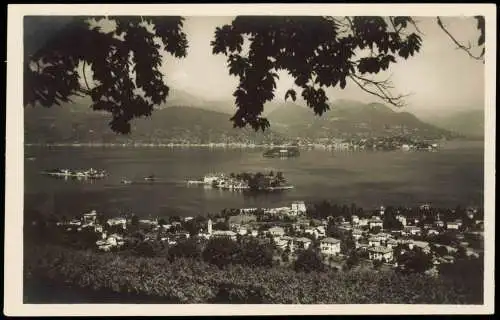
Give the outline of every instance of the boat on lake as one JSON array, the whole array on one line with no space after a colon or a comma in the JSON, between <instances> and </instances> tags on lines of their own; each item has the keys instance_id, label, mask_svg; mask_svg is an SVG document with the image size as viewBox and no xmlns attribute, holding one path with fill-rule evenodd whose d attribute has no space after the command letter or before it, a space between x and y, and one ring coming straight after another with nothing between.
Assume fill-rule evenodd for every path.
<instances>
[{"instance_id":1,"label":"boat on lake","mask_svg":"<svg viewBox=\"0 0 500 320\"><path fill-rule=\"evenodd\" d=\"M299 148L294 146L294 147L287 146L285 147L277 147L266 150L263 154L264 157L275 158L281 158L298 157L300 154Z\"/></svg>"}]
</instances>

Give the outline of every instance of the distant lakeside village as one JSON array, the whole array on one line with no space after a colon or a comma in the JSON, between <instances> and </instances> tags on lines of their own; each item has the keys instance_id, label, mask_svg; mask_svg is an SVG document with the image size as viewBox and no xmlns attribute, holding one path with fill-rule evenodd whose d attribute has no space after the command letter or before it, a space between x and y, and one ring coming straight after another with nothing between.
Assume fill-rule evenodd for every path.
<instances>
[{"instance_id":1,"label":"distant lakeside village","mask_svg":"<svg viewBox=\"0 0 500 320\"><path fill-rule=\"evenodd\" d=\"M484 232L483 209L474 207L449 209L434 208L428 204L413 208L397 207L381 207L371 210L365 210L353 204L340 206L326 201L307 205L304 201L294 201L289 206L272 208L254 208L224 209L220 213L187 217L171 216L167 217L143 218L132 214L115 217L109 217L94 210L72 219L52 217L43 221L39 216L28 223L33 226L44 225L76 241L84 239L85 247L100 251L121 251L142 246L143 250L153 250L154 246L174 247L190 242L203 245L212 239L223 239L240 243L250 238L273 247L275 260L284 265L293 262L302 251L316 250L322 258L325 264L335 268L340 268L347 264L368 263L380 267L405 269L415 265L414 259L425 261L422 271L438 275L438 265L453 264L458 257L480 257L483 253Z\"/></svg>"},{"instance_id":2,"label":"distant lakeside village","mask_svg":"<svg viewBox=\"0 0 500 320\"><path fill-rule=\"evenodd\" d=\"M347 139L335 138L313 139L315 140L298 138L292 141L277 143L257 143L253 141L241 142L234 142L230 141L222 142L200 143L193 143L189 141L163 142L141 142L135 141L119 143L88 142L58 143L26 143L25 146L42 146L65 147L161 147L166 148L191 147L214 148L262 148L269 149L285 148L310 149L315 149L335 151L392 151L396 150L411 151L434 151L438 149L439 145L435 140L420 140L407 137L380 137L378 138L355 138Z\"/></svg>"}]
</instances>

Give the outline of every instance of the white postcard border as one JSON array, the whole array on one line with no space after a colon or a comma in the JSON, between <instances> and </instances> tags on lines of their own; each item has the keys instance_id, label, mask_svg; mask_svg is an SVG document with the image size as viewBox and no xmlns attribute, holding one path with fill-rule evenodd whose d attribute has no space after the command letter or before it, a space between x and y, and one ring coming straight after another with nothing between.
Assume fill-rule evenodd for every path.
<instances>
[{"instance_id":1,"label":"white postcard border","mask_svg":"<svg viewBox=\"0 0 500 320\"><path fill-rule=\"evenodd\" d=\"M9 316L102 315L246 315L361 314L488 314L494 313L494 271L495 153L496 99L495 95L496 81L496 4L223 4L168 5L98 4L75 5L69 4L32 4L28 5L8 5L7 49L6 153L5 216L4 313ZM23 235L22 231L23 221L24 142L22 93L23 15L138 15L228 16L241 15L329 15L364 15L461 16L484 15L486 20L485 91L485 190L485 280L483 305L220 305L202 304L194 306L189 305L73 304L48 304L44 305L24 304L22 297Z\"/></svg>"}]
</instances>

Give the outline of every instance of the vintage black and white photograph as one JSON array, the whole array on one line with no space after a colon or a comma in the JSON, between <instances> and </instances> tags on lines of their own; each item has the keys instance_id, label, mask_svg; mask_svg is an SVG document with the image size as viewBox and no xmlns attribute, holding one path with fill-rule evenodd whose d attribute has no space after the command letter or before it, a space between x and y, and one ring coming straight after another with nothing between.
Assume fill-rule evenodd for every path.
<instances>
[{"instance_id":1,"label":"vintage black and white photograph","mask_svg":"<svg viewBox=\"0 0 500 320\"><path fill-rule=\"evenodd\" d=\"M486 158L489 141L494 143L494 98L487 95L487 71L494 59L496 18L483 11L464 9L462 14L419 14L415 10L382 11L337 14L334 6L324 11L251 14L232 10L229 14L163 10L153 11L130 10L128 14L101 12L96 5L93 12L77 10L44 15L32 10L18 18L22 36L12 42L21 44L16 71L22 79L15 102L6 109L18 109L21 157L17 162L20 208L5 214L21 217L16 249L21 257L22 305L100 304L329 305L455 305L484 306L489 298L485 257L495 249L484 240L493 227L494 205L487 207L486 176L495 174Z\"/></svg>"}]
</instances>

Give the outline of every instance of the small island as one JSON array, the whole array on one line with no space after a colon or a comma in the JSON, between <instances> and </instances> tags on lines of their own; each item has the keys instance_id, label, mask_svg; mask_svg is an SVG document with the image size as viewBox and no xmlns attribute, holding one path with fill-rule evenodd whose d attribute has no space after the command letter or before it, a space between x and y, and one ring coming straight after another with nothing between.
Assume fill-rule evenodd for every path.
<instances>
[{"instance_id":1,"label":"small island","mask_svg":"<svg viewBox=\"0 0 500 320\"><path fill-rule=\"evenodd\" d=\"M282 172L278 172L275 174L272 170L268 173L264 173L260 172L252 173L245 172L236 174L232 173L228 175L224 174L210 174L203 177L203 179L197 180L189 180L187 184L200 184L223 190L260 191L277 191L295 188L287 182Z\"/></svg>"},{"instance_id":2,"label":"small island","mask_svg":"<svg viewBox=\"0 0 500 320\"><path fill-rule=\"evenodd\" d=\"M82 169L80 170L60 169L56 169L44 171L41 173L54 177L64 178L87 179L101 179L107 177L107 172L103 170L99 170L91 168L87 170Z\"/></svg>"}]
</instances>

